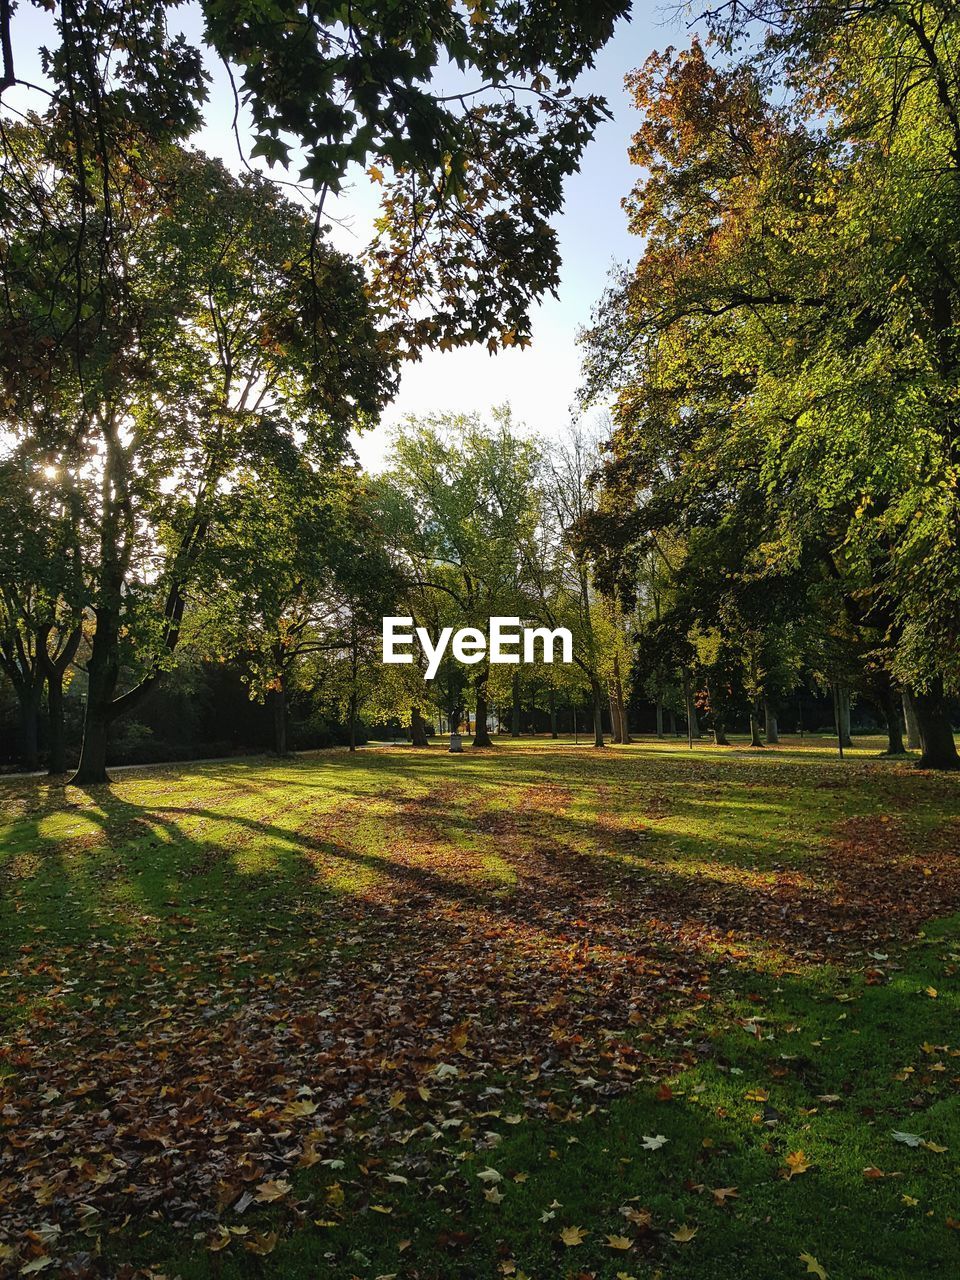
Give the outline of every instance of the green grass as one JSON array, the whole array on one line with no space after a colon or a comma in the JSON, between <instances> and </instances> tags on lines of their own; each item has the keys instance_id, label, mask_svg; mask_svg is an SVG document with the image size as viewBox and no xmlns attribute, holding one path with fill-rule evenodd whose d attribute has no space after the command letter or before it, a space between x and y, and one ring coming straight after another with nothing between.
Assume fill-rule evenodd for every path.
<instances>
[{"instance_id":1,"label":"green grass","mask_svg":"<svg viewBox=\"0 0 960 1280\"><path fill-rule=\"evenodd\" d=\"M833 1280L900 1280L960 1273L960 1042L956 969L960 959L960 781L877 758L880 741L864 741L840 763L822 738L762 751L649 741L600 753L567 741L506 743L484 753L380 749L119 772L113 786L86 793L36 780L0 782L0 1274L200 1277L408 1277L412 1280L506 1276L771 1280L810 1274L806 1254ZM561 1232L579 1226L583 1243L564 1245ZM916 1135L929 1146L895 1141L893 1131Z\"/></svg>"}]
</instances>

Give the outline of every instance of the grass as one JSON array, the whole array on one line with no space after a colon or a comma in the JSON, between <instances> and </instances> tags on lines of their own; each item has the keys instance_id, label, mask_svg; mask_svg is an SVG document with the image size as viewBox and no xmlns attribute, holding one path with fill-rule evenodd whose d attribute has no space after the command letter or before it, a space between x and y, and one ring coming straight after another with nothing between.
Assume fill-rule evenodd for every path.
<instances>
[{"instance_id":1,"label":"grass","mask_svg":"<svg viewBox=\"0 0 960 1280\"><path fill-rule=\"evenodd\" d=\"M0 1273L87 1276L454 1278L502 1276L762 1280L824 1273L832 1280L896 1280L960 1272L960 1042L955 974L960 958L960 781L877 758L879 741L864 741L840 763L822 739L760 751L649 741L600 753L566 741L509 743L459 757L398 747L121 772L111 787L83 792L33 779L0 783Z\"/></svg>"}]
</instances>

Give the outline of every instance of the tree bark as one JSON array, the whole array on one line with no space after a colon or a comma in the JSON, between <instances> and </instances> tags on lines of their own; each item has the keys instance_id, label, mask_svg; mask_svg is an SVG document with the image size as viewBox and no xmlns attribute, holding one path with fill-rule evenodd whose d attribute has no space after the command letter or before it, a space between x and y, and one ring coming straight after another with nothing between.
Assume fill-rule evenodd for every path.
<instances>
[{"instance_id":1,"label":"tree bark","mask_svg":"<svg viewBox=\"0 0 960 1280\"><path fill-rule=\"evenodd\" d=\"M511 737L518 738L521 732L521 711L520 688L520 678L519 673L514 673L512 681L511 733Z\"/></svg>"},{"instance_id":2,"label":"tree bark","mask_svg":"<svg viewBox=\"0 0 960 1280\"><path fill-rule=\"evenodd\" d=\"M31 683L21 690L17 690L20 704L23 760L26 771L33 772L39 768L39 726L42 684Z\"/></svg>"},{"instance_id":3,"label":"tree bark","mask_svg":"<svg viewBox=\"0 0 960 1280\"><path fill-rule=\"evenodd\" d=\"M616 701L614 690L611 685L608 691L608 698L611 728L611 739L614 744L619 744L623 742L623 738L622 727L620 722L619 711Z\"/></svg>"},{"instance_id":4,"label":"tree bark","mask_svg":"<svg viewBox=\"0 0 960 1280\"><path fill-rule=\"evenodd\" d=\"M838 711L839 722L837 727L839 739L845 749L852 748L850 693L843 685L838 685Z\"/></svg>"},{"instance_id":5,"label":"tree bark","mask_svg":"<svg viewBox=\"0 0 960 1280\"><path fill-rule=\"evenodd\" d=\"M692 687L688 677L684 677L684 692L689 731L690 737L696 741L702 738Z\"/></svg>"},{"instance_id":6,"label":"tree bark","mask_svg":"<svg viewBox=\"0 0 960 1280\"><path fill-rule=\"evenodd\" d=\"M942 680L938 679L923 693L915 692L913 696L920 733L922 753L917 767L941 770L960 770L960 756L957 751L943 690Z\"/></svg>"},{"instance_id":7,"label":"tree bark","mask_svg":"<svg viewBox=\"0 0 960 1280\"><path fill-rule=\"evenodd\" d=\"M419 707L414 706L411 711L411 742L414 747L421 748L429 746L426 728L426 723L420 711Z\"/></svg>"},{"instance_id":8,"label":"tree bark","mask_svg":"<svg viewBox=\"0 0 960 1280\"><path fill-rule=\"evenodd\" d=\"M779 740L778 718L775 710L769 701L765 699L764 702L765 726L765 737L767 745L775 745L779 744Z\"/></svg>"},{"instance_id":9,"label":"tree bark","mask_svg":"<svg viewBox=\"0 0 960 1280\"><path fill-rule=\"evenodd\" d=\"M551 687L549 691L549 700L548 704L552 739L558 739L556 699L555 690Z\"/></svg>"},{"instance_id":10,"label":"tree bark","mask_svg":"<svg viewBox=\"0 0 960 1280\"><path fill-rule=\"evenodd\" d=\"M902 756L905 752L902 731L900 709L899 702L892 687L888 683L882 699L882 708L887 728L888 743L884 755L893 756Z\"/></svg>"},{"instance_id":11,"label":"tree bark","mask_svg":"<svg viewBox=\"0 0 960 1280\"><path fill-rule=\"evenodd\" d=\"M605 744L602 723L603 691L599 680L595 677L590 678L593 708L593 716L595 740L594 744L595 748L604 748Z\"/></svg>"},{"instance_id":12,"label":"tree bark","mask_svg":"<svg viewBox=\"0 0 960 1280\"><path fill-rule=\"evenodd\" d=\"M763 747L764 745L760 730L760 722L757 703L751 703L750 718L751 747Z\"/></svg>"},{"instance_id":13,"label":"tree bark","mask_svg":"<svg viewBox=\"0 0 960 1280\"><path fill-rule=\"evenodd\" d=\"M95 611L96 625L88 668L88 683L83 735L79 764L71 780L73 785L84 786L99 785L109 781L106 769L106 759L110 724L112 719L114 697L119 677L119 639L120 625L119 610L102 604Z\"/></svg>"},{"instance_id":14,"label":"tree bark","mask_svg":"<svg viewBox=\"0 0 960 1280\"><path fill-rule=\"evenodd\" d=\"M667 708L667 713L668 735L679 737L679 730L675 714L672 708Z\"/></svg>"},{"instance_id":15,"label":"tree bark","mask_svg":"<svg viewBox=\"0 0 960 1280\"><path fill-rule=\"evenodd\" d=\"M48 693L49 744L48 772L52 777L66 773L66 754L63 688L64 674L76 655L82 632L79 624L67 636L65 642L54 657L50 656L46 635L38 652L47 683Z\"/></svg>"},{"instance_id":16,"label":"tree bark","mask_svg":"<svg viewBox=\"0 0 960 1280\"><path fill-rule=\"evenodd\" d=\"M349 702L349 751L355 754L357 745L357 694L355 689L351 694Z\"/></svg>"},{"instance_id":17,"label":"tree bark","mask_svg":"<svg viewBox=\"0 0 960 1280\"><path fill-rule=\"evenodd\" d=\"M492 746L487 723L488 716L487 683L489 672L489 668L485 663L479 671L475 681L476 715L475 732L472 745L479 748Z\"/></svg>"},{"instance_id":18,"label":"tree bark","mask_svg":"<svg viewBox=\"0 0 960 1280\"><path fill-rule=\"evenodd\" d=\"M908 750L915 750L921 748L920 729L915 706L914 696L908 687L902 690L902 704L906 737L906 745Z\"/></svg>"},{"instance_id":19,"label":"tree bark","mask_svg":"<svg viewBox=\"0 0 960 1280\"><path fill-rule=\"evenodd\" d=\"M656 735L658 739L664 739L664 710L662 700L658 697L655 704L656 716Z\"/></svg>"},{"instance_id":20,"label":"tree bark","mask_svg":"<svg viewBox=\"0 0 960 1280\"><path fill-rule=\"evenodd\" d=\"M715 721L713 728L714 740L715 745L720 746L728 746L730 745L725 733L725 728L722 722Z\"/></svg>"},{"instance_id":21,"label":"tree bark","mask_svg":"<svg viewBox=\"0 0 960 1280\"><path fill-rule=\"evenodd\" d=\"M626 701L624 697L623 687L620 670L619 655L615 653L613 665L614 673L614 694L620 725L621 742L628 745L632 740L629 732Z\"/></svg>"},{"instance_id":22,"label":"tree bark","mask_svg":"<svg viewBox=\"0 0 960 1280\"><path fill-rule=\"evenodd\" d=\"M57 776L66 772L66 753L63 694L63 674L58 671L53 671L47 676L49 734L49 752L48 771L51 776Z\"/></svg>"}]
</instances>

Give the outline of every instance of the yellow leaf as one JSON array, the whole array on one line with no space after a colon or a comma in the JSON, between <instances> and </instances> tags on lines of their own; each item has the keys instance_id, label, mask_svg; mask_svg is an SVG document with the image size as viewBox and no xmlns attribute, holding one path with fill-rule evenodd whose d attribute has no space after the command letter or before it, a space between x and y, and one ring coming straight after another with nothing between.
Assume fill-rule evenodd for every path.
<instances>
[{"instance_id":1,"label":"yellow leaf","mask_svg":"<svg viewBox=\"0 0 960 1280\"><path fill-rule=\"evenodd\" d=\"M686 1243L692 1240L698 1232L699 1227L692 1227L686 1224L682 1224L678 1229L671 1233L672 1239L680 1243Z\"/></svg>"},{"instance_id":2,"label":"yellow leaf","mask_svg":"<svg viewBox=\"0 0 960 1280\"><path fill-rule=\"evenodd\" d=\"M607 1247L614 1250L625 1251L630 1249L634 1243L632 1239L624 1236L609 1234L606 1237Z\"/></svg>"},{"instance_id":3,"label":"yellow leaf","mask_svg":"<svg viewBox=\"0 0 960 1280\"><path fill-rule=\"evenodd\" d=\"M379 167L372 165L367 169L367 173L371 180L377 183L383 183L384 177L382 170Z\"/></svg>"},{"instance_id":4,"label":"yellow leaf","mask_svg":"<svg viewBox=\"0 0 960 1280\"><path fill-rule=\"evenodd\" d=\"M582 1228L578 1226L567 1226L562 1229L560 1233L560 1238L563 1244L568 1247L577 1246L583 1243L588 1233Z\"/></svg>"},{"instance_id":5,"label":"yellow leaf","mask_svg":"<svg viewBox=\"0 0 960 1280\"><path fill-rule=\"evenodd\" d=\"M808 1161L802 1150L786 1155L787 1178L789 1179L796 1175L806 1173L812 1166L812 1162Z\"/></svg>"},{"instance_id":6,"label":"yellow leaf","mask_svg":"<svg viewBox=\"0 0 960 1280\"><path fill-rule=\"evenodd\" d=\"M277 1232L272 1232L253 1236L244 1241L244 1247L250 1252L258 1255L265 1256L272 1252L278 1242L279 1237Z\"/></svg>"},{"instance_id":7,"label":"yellow leaf","mask_svg":"<svg viewBox=\"0 0 960 1280\"><path fill-rule=\"evenodd\" d=\"M261 1183L257 1189L256 1200L261 1203L273 1203L285 1197L292 1189L291 1184L281 1179L273 1179Z\"/></svg>"},{"instance_id":8,"label":"yellow leaf","mask_svg":"<svg viewBox=\"0 0 960 1280\"><path fill-rule=\"evenodd\" d=\"M937 989L931 986L925 987L925 993L931 998L937 998L938 994Z\"/></svg>"},{"instance_id":9,"label":"yellow leaf","mask_svg":"<svg viewBox=\"0 0 960 1280\"><path fill-rule=\"evenodd\" d=\"M807 1265L807 1274L813 1274L820 1280L828 1280L827 1273L818 1261L813 1256L808 1253L800 1253L799 1260Z\"/></svg>"}]
</instances>

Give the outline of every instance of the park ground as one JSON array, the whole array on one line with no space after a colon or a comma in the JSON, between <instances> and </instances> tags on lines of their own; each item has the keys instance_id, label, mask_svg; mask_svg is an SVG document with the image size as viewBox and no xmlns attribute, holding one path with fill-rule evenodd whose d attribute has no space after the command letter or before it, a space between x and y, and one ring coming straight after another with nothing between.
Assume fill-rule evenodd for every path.
<instances>
[{"instance_id":1,"label":"park ground","mask_svg":"<svg viewBox=\"0 0 960 1280\"><path fill-rule=\"evenodd\" d=\"M604 750L536 740L458 756L401 747L128 771L89 793L37 779L0 781L0 1275L433 1280L506 1277L695 1280L899 1280L960 1275L960 1026L956 974L960 958L960 780L878 758L879 742L864 742L841 763L819 739L760 750L649 742Z\"/></svg>"}]
</instances>

